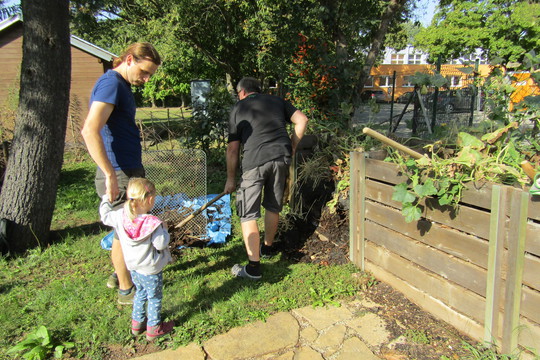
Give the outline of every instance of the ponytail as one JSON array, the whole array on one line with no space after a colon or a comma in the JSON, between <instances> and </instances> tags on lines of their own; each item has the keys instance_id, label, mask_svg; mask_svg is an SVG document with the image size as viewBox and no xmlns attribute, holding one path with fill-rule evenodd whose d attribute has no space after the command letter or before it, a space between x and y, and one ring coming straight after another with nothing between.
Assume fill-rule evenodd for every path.
<instances>
[{"instance_id":1,"label":"ponytail","mask_svg":"<svg viewBox=\"0 0 540 360\"><path fill-rule=\"evenodd\" d=\"M135 210L137 206L151 196L155 196L156 192L155 185L150 181L144 178L130 178L126 192L127 200L124 205L124 211L128 216L132 220L136 218L137 214Z\"/></svg>"}]
</instances>

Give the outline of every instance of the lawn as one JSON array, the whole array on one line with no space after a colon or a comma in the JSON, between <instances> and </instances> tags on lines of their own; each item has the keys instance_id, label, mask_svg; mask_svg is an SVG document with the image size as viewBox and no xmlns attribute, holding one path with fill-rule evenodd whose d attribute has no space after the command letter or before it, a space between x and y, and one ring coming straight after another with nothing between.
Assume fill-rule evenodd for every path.
<instances>
[{"instance_id":1,"label":"lawn","mask_svg":"<svg viewBox=\"0 0 540 360\"><path fill-rule=\"evenodd\" d=\"M45 248L32 249L21 257L0 259L0 302L2 309L0 316L0 359L11 359L10 355L5 355L8 349L19 343L42 325L49 331L54 343L73 342L75 347L70 350L70 356L87 359L107 359L111 347L122 346L133 342L130 332L131 307L117 305L116 292L104 286L112 270L108 251L100 248L100 240L110 231L100 224L97 212L98 202L93 183L94 164L85 156L77 158L67 156L62 172L53 224L55 243ZM358 271L353 265L327 266L292 263L280 256L262 262L264 277L260 283L233 278L229 271L233 264L247 260L240 235L238 218L233 215L233 234L226 244L220 246L185 249L181 257L164 269L164 283L163 317L176 321L175 333L157 341L161 348L170 348L196 341L200 342L235 327L257 320L264 319L273 313L309 305L317 306L332 304L341 299L353 297L359 290L358 279L350 275ZM219 192L224 184L215 184L207 188L209 192Z\"/></svg>"}]
</instances>

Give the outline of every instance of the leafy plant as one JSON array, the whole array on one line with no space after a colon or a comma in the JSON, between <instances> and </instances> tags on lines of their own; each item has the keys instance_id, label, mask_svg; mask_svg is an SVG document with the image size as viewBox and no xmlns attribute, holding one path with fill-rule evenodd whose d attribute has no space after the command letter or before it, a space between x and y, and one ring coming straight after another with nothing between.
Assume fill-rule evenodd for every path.
<instances>
[{"instance_id":1,"label":"leafy plant","mask_svg":"<svg viewBox=\"0 0 540 360\"><path fill-rule=\"evenodd\" d=\"M25 353L21 356L25 359L30 360L43 360L48 358L53 351L55 358L60 359L63 354L65 349L73 348L75 343L67 342L56 343L51 337L46 327L45 326L41 326L31 333L22 341L7 351L7 354L22 352Z\"/></svg>"},{"instance_id":2,"label":"leafy plant","mask_svg":"<svg viewBox=\"0 0 540 360\"><path fill-rule=\"evenodd\" d=\"M485 83L488 90L491 121L484 122L477 127L458 132L456 140L450 137L425 146L431 157L423 157L417 160L403 158L398 152L391 153L388 159L400 165L410 179L395 186L392 199L402 203L402 212L407 222L415 221L420 219L423 207L422 203L426 198L436 197L440 206L450 205L456 209L467 183L483 181L513 185L525 186L531 181L521 168L522 161L526 160L536 164L540 163L540 143L538 137L538 120L540 113L539 96L528 96L512 107L509 103L516 88L510 75L496 67ZM528 61L523 67L535 75L535 67L540 61L537 56L529 54ZM512 64L513 68L522 69L518 64ZM531 76L536 80L539 76Z\"/></svg>"}]
</instances>

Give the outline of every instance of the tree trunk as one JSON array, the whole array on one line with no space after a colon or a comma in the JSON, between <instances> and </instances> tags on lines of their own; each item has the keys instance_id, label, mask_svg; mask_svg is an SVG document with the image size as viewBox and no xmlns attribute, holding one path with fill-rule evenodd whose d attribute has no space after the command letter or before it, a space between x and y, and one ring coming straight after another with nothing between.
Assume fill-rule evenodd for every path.
<instances>
[{"instance_id":1,"label":"tree trunk","mask_svg":"<svg viewBox=\"0 0 540 360\"><path fill-rule=\"evenodd\" d=\"M56 198L57 187L62 163L69 103L69 96L71 73L71 55L69 25L68 0L23 0L21 4L24 18L23 29L23 55L21 67L20 95L13 141L3 186L0 196L0 217L8 220L7 235L9 250L13 252L21 252L35 245L45 245L48 241L49 231Z\"/></svg>"},{"instance_id":2,"label":"tree trunk","mask_svg":"<svg viewBox=\"0 0 540 360\"><path fill-rule=\"evenodd\" d=\"M387 7L382 15L381 22L377 31L374 36L370 50L367 55L365 64L360 72L357 83L357 87L353 93L354 98L353 99L356 104L359 100L360 94L362 92L365 83L370 74L372 68L383 46L385 37L387 33L390 24L395 17L402 9L407 0L390 0Z\"/></svg>"}]
</instances>

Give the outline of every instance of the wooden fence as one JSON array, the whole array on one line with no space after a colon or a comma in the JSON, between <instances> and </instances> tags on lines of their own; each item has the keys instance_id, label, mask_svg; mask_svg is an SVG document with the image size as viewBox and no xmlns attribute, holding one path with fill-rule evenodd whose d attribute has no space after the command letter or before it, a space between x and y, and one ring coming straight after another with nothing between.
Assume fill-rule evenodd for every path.
<instances>
[{"instance_id":1,"label":"wooden fence","mask_svg":"<svg viewBox=\"0 0 540 360\"><path fill-rule=\"evenodd\" d=\"M355 264L401 292L416 304L474 339L496 344L502 352L507 354L520 352L524 358L540 351L540 196L529 196L529 192L511 187L487 184L478 189L472 187L465 191L458 211L439 206L436 201L424 203L423 219L407 224L401 212L401 203L392 200L393 186L407 180L395 164L382 161L381 154L353 152L351 156L350 257Z\"/></svg>"}]
</instances>

